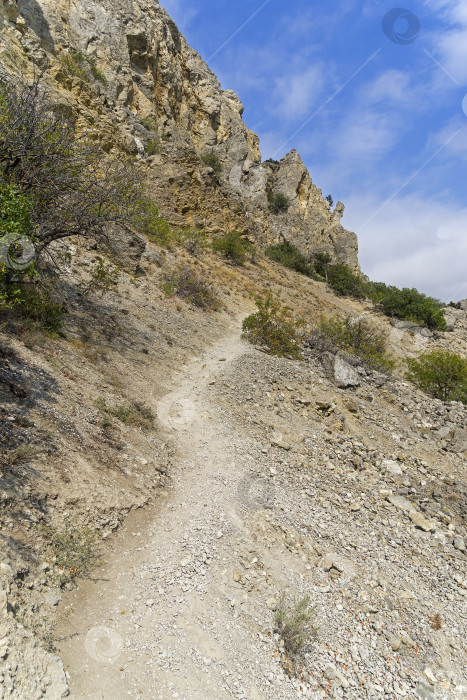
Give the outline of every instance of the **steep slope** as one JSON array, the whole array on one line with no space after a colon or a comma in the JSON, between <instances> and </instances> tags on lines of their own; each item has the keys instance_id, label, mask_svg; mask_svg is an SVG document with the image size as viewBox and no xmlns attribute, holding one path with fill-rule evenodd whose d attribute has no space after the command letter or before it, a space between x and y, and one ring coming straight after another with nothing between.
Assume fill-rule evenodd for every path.
<instances>
[{"instance_id":1,"label":"steep slope","mask_svg":"<svg viewBox=\"0 0 467 700\"><path fill-rule=\"evenodd\" d=\"M129 695L158 699L279 698L463 698L466 686L465 608L467 407L431 400L405 381L399 369L394 378L359 367L356 386L340 389L313 352L298 362L268 356L240 340L241 317L253 310L250 294L270 289L312 326L322 313L363 316L386 335L399 358L440 345L467 353L467 309L449 310L450 333L421 335L394 326L365 303L334 296L323 282L316 282L260 257L258 262L239 269L207 250L195 258L181 248L169 252L140 240L119 241L124 267L119 282L103 295L82 293L101 250L68 241L63 250L69 257L59 285L67 301L66 338L47 339L18 324L16 337L0 326L0 698L54 700L67 696L119 700ZM103 1L0 0L0 62L4 70L32 75L35 68L47 68L44 78L57 101L97 132L105 150L133 155L165 216L174 224L199 223L212 233L236 228L263 244L286 237L306 252L322 250L358 270L356 237L340 227L341 204L331 213L295 150L278 163L261 163L257 138L244 125L237 96L221 89L213 75L156 2ZM311 596L319 632L309 640L300 675L289 677L290 665L275 629L275 612L282 596ZM210 314L163 293L166 275L178 265L189 266L216 291L222 311ZM66 582L72 556L84 556L89 566L99 552L103 557L88 577ZM96 62L80 62L86 78L71 75L60 58L76 49ZM271 214L267 192L282 192L292 201L287 213ZM199 157L214 152L223 164L219 178ZM73 539L95 530L89 551ZM147 157L148 147L159 135L159 153Z\"/></svg>"},{"instance_id":2,"label":"steep slope","mask_svg":"<svg viewBox=\"0 0 467 700\"><path fill-rule=\"evenodd\" d=\"M2 64L9 70L28 72L50 68L46 75L52 89L94 130L98 130L107 149L121 149L141 159L142 173L166 219L179 224L188 222L201 225L211 232L236 229L262 244L290 240L306 253L322 251L358 270L357 237L339 224L345 207L339 202L333 212L311 179L297 152L293 150L280 163L261 163L258 137L247 128L242 119L243 105L231 90L222 90L216 77L197 53L189 47L172 20L155 0L85 0L57 3L53 0L2 0L0 15L2 26L0 54ZM99 81L88 64L88 81L70 77L60 59L78 50L106 77ZM288 213L272 214L268 202L268 194L281 193L290 199ZM223 167L218 181L212 170L199 159L207 153L215 154ZM160 138L159 154L146 158L144 148L154 138Z\"/></svg>"}]
</instances>

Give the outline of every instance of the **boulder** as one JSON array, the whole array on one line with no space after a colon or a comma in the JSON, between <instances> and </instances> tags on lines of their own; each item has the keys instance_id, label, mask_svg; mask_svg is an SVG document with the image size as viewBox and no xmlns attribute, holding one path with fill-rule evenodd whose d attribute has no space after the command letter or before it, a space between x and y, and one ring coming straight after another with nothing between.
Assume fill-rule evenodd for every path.
<instances>
[{"instance_id":1,"label":"boulder","mask_svg":"<svg viewBox=\"0 0 467 700\"><path fill-rule=\"evenodd\" d=\"M323 363L327 370L333 377L338 387L343 388L356 387L360 385L360 380L357 371L339 355L334 356L328 352L323 359Z\"/></svg>"}]
</instances>

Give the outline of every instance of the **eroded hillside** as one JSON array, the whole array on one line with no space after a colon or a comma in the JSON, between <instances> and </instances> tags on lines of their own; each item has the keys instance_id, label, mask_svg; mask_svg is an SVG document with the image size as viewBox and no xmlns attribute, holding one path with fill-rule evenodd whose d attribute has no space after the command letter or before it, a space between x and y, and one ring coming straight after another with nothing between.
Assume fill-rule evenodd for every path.
<instances>
[{"instance_id":1,"label":"eroded hillside","mask_svg":"<svg viewBox=\"0 0 467 700\"><path fill-rule=\"evenodd\" d=\"M332 214L294 150L279 163L261 163L257 138L243 124L239 99L221 86L156 2L64 2L2 0L0 59L5 70L32 76L34 67L47 68L44 78L56 101L97 132L107 152L132 154L165 217L172 225L198 224L210 235L237 229L259 245L257 260L238 267L203 245L191 253L183 244L164 249L136 235L115 241L119 254L74 239L59 246L64 260L56 283L66 303L63 337L50 338L15 318L0 330L0 369L2 461L0 467L0 698L125 698L274 699L311 698L463 698L466 691L466 503L467 407L429 398L406 380L403 358L439 346L467 355L467 310L447 309L448 332L439 333L392 324L369 303L335 296L328 286L273 263L261 254L261 245L286 237L305 252L322 251L358 270L356 237L340 227L341 205ZM399 363L391 375L356 364L344 389L320 354L306 346L303 360L271 357L241 339L241 319L255 309L251 295L269 290L305 321L305 339L322 314L362 317L385 336ZM309 595L316 631L307 637L304 652L294 667L278 631L276 613L283 603ZM216 296L216 310L202 310L172 293L171 274L188 267ZM90 283L101 261L122 266L118 278L101 292ZM77 50L93 62L81 62L86 77L72 76L59 57ZM280 192L291 200L288 212L272 213L267 192ZM219 156L220 172L201 160L207 152Z\"/></svg>"}]
</instances>

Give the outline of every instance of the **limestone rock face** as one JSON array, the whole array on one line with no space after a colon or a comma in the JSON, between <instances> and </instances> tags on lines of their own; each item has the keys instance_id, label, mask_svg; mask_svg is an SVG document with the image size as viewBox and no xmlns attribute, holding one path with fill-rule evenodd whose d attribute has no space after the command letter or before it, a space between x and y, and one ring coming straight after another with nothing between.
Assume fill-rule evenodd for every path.
<instances>
[{"instance_id":1,"label":"limestone rock face","mask_svg":"<svg viewBox=\"0 0 467 700\"><path fill-rule=\"evenodd\" d=\"M222 89L216 77L203 60L188 44L171 19L156 0L32 0L0 0L0 62L8 70L32 74L34 65L44 70L52 92L87 124L100 131L101 141L107 150L121 150L138 158L162 213L170 222L200 224L213 233L236 229L261 245L290 240L304 253L327 252L336 261L345 263L359 272L357 236L345 230L340 222L345 207L339 202L333 212L312 180L298 153L294 149L278 163L262 162L258 137L248 129L242 119L243 105L234 91ZM78 51L91 62L83 65L89 77L88 82L69 75L60 60L66 52ZM290 201L289 211L273 214L268 203L268 194L283 193ZM216 177L200 158L207 153L216 153L222 166L222 173ZM150 159L144 156L149 139L160 139L159 153ZM97 79L91 65L106 77L104 81Z\"/></svg>"}]
</instances>

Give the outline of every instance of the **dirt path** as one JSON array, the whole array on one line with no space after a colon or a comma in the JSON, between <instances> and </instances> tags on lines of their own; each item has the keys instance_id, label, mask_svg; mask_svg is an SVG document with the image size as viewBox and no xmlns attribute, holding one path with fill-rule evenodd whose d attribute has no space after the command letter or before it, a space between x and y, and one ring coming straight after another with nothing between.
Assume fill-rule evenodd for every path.
<instances>
[{"instance_id":1,"label":"dirt path","mask_svg":"<svg viewBox=\"0 0 467 700\"><path fill-rule=\"evenodd\" d=\"M241 674L232 675L232 667L247 661L248 650L235 635L247 633L241 628L235 629L235 602L229 594L228 585L232 580L232 548L242 531L241 508L236 507L236 496L242 493L242 471L236 464L229 427L209 399L209 388L230 364L249 351L237 325L231 333L183 370L173 391L165 396L157 405L159 422L175 442L178 459L173 472L173 486L154 517L133 516L114 543L110 562L98 574L103 577L95 582L83 582L79 591L68 595L63 607L72 606L74 611L60 627L59 634L65 637L59 652L70 675L71 697L112 700L133 695L148 698L212 698L243 697ZM251 684L244 696L252 699L264 697Z\"/></svg>"}]
</instances>

